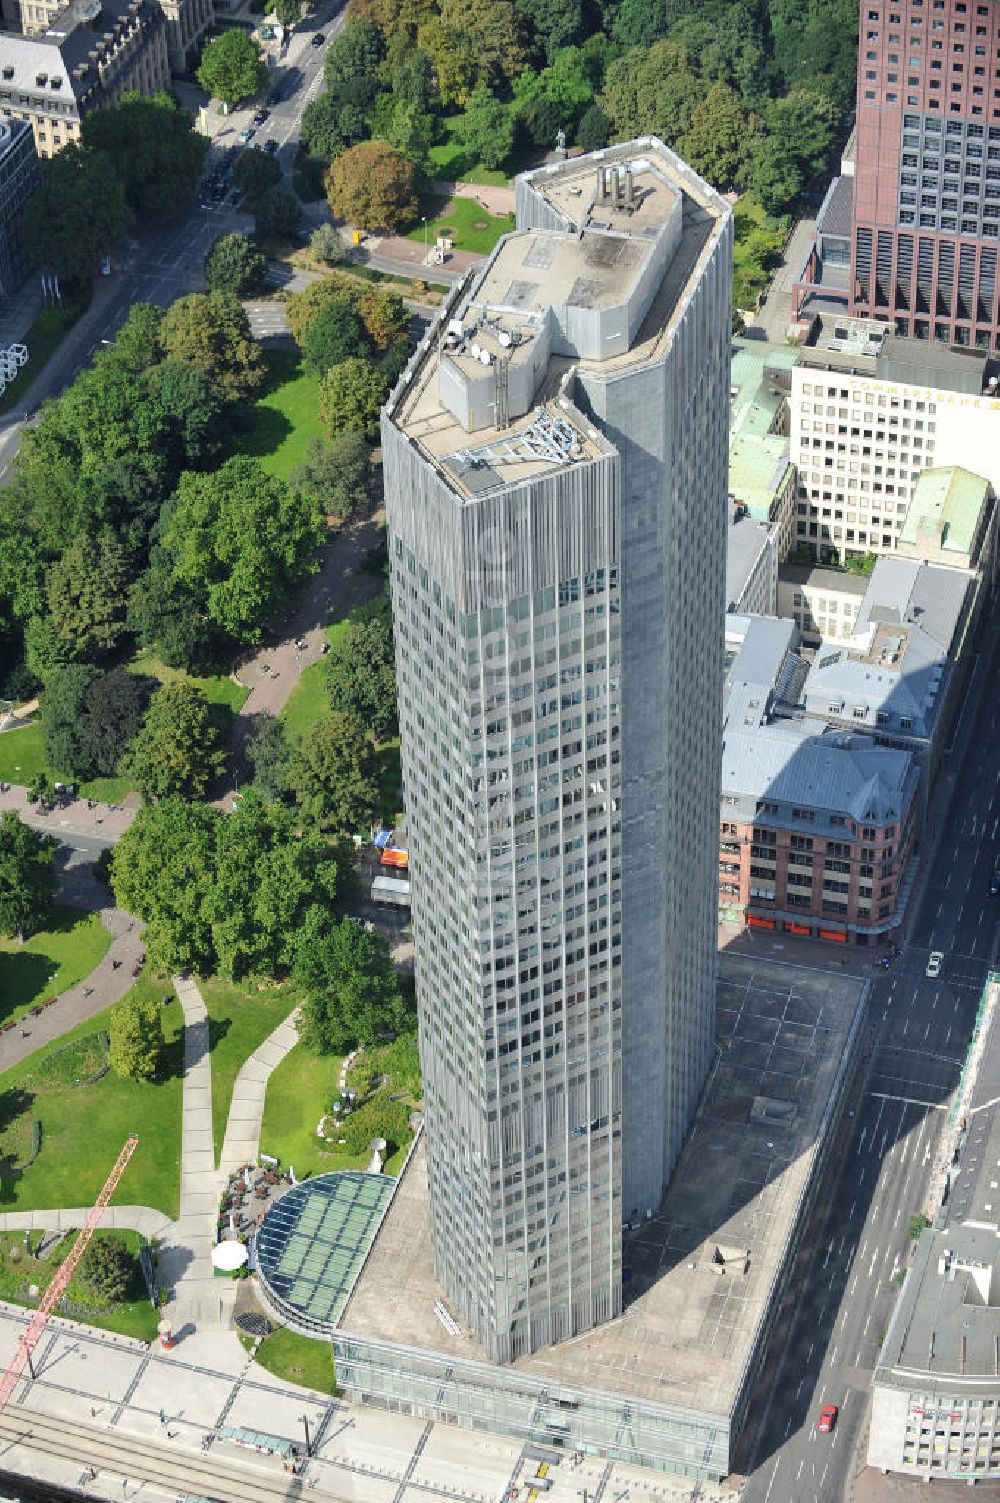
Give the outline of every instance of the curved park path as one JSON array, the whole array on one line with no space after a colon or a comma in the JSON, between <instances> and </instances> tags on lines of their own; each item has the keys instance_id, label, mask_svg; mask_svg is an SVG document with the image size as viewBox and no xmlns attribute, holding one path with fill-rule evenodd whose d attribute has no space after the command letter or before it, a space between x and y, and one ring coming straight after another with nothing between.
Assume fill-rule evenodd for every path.
<instances>
[{"instance_id":1,"label":"curved park path","mask_svg":"<svg viewBox=\"0 0 1000 1503\"><path fill-rule=\"evenodd\" d=\"M235 1082L219 1168L215 1167L212 1119L212 1087L207 1011L197 983L189 977L172 978L185 1017L180 1178L180 1214L176 1223L154 1208L133 1205L109 1206L101 1220L102 1229L132 1229L160 1242L158 1269L160 1284L173 1295L165 1311L177 1334L229 1327L236 1291L235 1281L215 1278L210 1254L215 1242L219 1199L231 1172L256 1158L266 1089L270 1075L298 1040L293 1015L281 1022L245 1062ZM90 1207L0 1212L0 1232L36 1230L65 1231L84 1225Z\"/></svg>"}]
</instances>

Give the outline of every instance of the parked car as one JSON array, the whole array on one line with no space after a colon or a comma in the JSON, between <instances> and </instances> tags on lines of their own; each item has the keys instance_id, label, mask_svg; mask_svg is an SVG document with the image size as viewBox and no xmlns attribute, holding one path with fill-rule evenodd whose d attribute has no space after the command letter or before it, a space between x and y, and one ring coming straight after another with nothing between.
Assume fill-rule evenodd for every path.
<instances>
[{"instance_id":1,"label":"parked car","mask_svg":"<svg viewBox=\"0 0 1000 1503\"><path fill-rule=\"evenodd\" d=\"M245 145L251 141L256 133L254 126L249 126L241 130L238 137L239 142Z\"/></svg>"},{"instance_id":2,"label":"parked car","mask_svg":"<svg viewBox=\"0 0 1000 1503\"><path fill-rule=\"evenodd\" d=\"M267 138L264 144L263 149L267 154L272 155L278 151L278 141L274 138Z\"/></svg>"},{"instance_id":3,"label":"parked car","mask_svg":"<svg viewBox=\"0 0 1000 1503\"><path fill-rule=\"evenodd\" d=\"M925 971L925 974L928 979L936 979L940 976L944 957L943 952L937 951L932 951L929 956Z\"/></svg>"},{"instance_id":4,"label":"parked car","mask_svg":"<svg viewBox=\"0 0 1000 1503\"><path fill-rule=\"evenodd\" d=\"M261 126L267 121L270 116L270 110L266 108L262 108L257 111L253 117L253 123L257 126Z\"/></svg>"},{"instance_id":5,"label":"parked car","mask_svg":"<svg viewBox=\"0 0 1000 1503\"><path fill-rule=\"evenodd\" d=\"M325 35L322 33L315 33L311 39L311 45L315 48L322 46L325 42Z\"/></svg>"},{"instance_id":6,"label":"parked car","mask_svg":"<svg viewBox=\"0 0 1000 1503\"><path fill-rule=\"evenodd\" d=\"M834 1428L838 1415L838 1405L828 1404L822 1406L816 1425L817 1432L830 1433Z\"/></svg>"}]
</instances>

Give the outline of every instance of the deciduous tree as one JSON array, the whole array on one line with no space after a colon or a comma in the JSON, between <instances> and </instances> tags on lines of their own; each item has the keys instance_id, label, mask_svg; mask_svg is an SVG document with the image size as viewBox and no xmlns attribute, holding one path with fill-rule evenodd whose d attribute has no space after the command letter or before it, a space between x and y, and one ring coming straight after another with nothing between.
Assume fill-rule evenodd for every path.
<instances>
[{"instance_id":1,"label":"deciduous tree","mask_svg":"<svg viewBox=\"0 0 1000 1503\"><path fill-rule=\"evenodd\" d=\"M136 1260L121 1240L113 1235L97 1233L86 1248L75 1276L88 1292L107 1304L120 1303L126 1299L136 1270Z\"/></svg>"},{"instance_id":2,"label":"deciduous tree","mask_svg":"<svg viewBox=\"0 0 1000 1503\"><path fill-rule=\"evenodd\" d=\"M41 181L25 208L22 231L25 248L40 267L69 283L85 283L121 238L130 219L124 189L110 157L76 142L70 142L43 164Z\"/></svg>"},{"instance_id":3,"label":"deciduous tree","mask_svg":"<svg viewBox=\"0 0 1000 1503\"><path fill-rule=\"evenodd\" d=\"M234 26L206 43L197 72L198 80L211 95L230 107L255 94L267 84L268 71L258 45L248 33Z\"/></svg>"},{"instance_id":4,"label":"deciduous tree","mask_svg":"<svg viewBox=\"0 0 1000 1503\"><path fill-rule=\"evenodd\" d=\"M165 684L154 694L140 730L131 743L123 761L123 769L135 779L147 804L177 794L194 800L203 798L211 782L222 772L225 762L218 729L209 705L200 689L188 680L178 679Z\"/></svg>"},{"instance_id":5,"label":"deciduous tree","mask_svg":"<svg viewBox=\"0 0 1000 1503\"><path fill-rule=\"evenodd\" d=\"M518 12L511 0L442 0L441 17L444 26L456 32L464 32L470 41L472 52L476 60L479 79L491 88L502 88L510 85L524 67L526 55Z\"/></svg>"},{"instance_id":6,"label":"deciduous tree","mask_svg":"<svg viewBox=\"0 0 1000 1503\"><path fill-rule=\"evenodd\" d=\"M294 751L289 770L289 782L302 815L317 828L337 835L357 832L369 823L378 801L375 761L367 730L354 716L332 712L315 724Z\"/></svg>"},{"instance_id":7,"label":"deciduous tree","mask_svg":"<svg viewBox=\"0 0 1000 1503\"><path fill-rule=\"evenodd\" d=\"M105 655L118 645L126 631L126 597L132 574L125 550L114 536L106 532L97 538L81 534L48 570L46 577L46 594L52 619L59 635L74 646L79 655L89 658Z\"/></svg>"},{"instance_id":8,"label":"deciduous tree","mask_svg":"<svg viewBox=\"0 0 1000 1503\"><path fill-rule=\"evenodd\" d=\"M364 347L361 321L347 302L330 301L312 322L303 343L304 365L313 375L322 376L330 367L358 354Z\"/></svg>"},{"instance_id":9,"label":"deciduous tree","mask_svg":"<svg viewBox=\"0 0 1000 1503\"><path fill-rule=\"evenodd\" d=\"M387 287L368 282L356 296L355 305L369 338L377 350L386 350L398 339L409 335L411 316L399 294Z\"/></svg>"},{"instance_id":10,"label":"deciduous tree","mask_svg":"<svg viewBox=\"0 0 1000 1503\"><path fill-rule=\"evenodd\" d=\"M301 209L298 199L277 187L272 187L262 194L256 203L254 211L255 234L260 238L289 239L297 234L301 218Z\"/></svg>"},{"instance_id":11,"label":"deciduous tree","mask_svg":"<svg viewBox=\"0 0 1000 1503\"><path fill-rule=\"evenodd\" d=\"M175 301L165 314L161 327L161 340L166 357L201 371L210 385L221 392L228 401L248 400L259 392L264 382L266 368L260 348L252 335L246 314L236 296L221 292L192 294Z\"/></svg>"},{"instance_id":12,"label":"deciduous tree","mask_svg":"<svg viewBox=\"0 0 1000 1503\"><path fill-rule=\"evenodd\" d=\"M229 233L216 238L205 257L204 268L206 285L210 291L232 294L242 299L260 290L265 282L266 261L257 244L251 236L239 233Z\"/></svg>"},{"instance_id":13,"label":"deciduous tree","mask_svg":"<svg viewBox=\"0 0 1000 1503\"><path fill-rule=\"evenodd\" d=\"M298 1025L300 1038L309 1050L319 1054L342 1054L359 1044L373 1044L386 1035L406 1027L411 1022L384 937L351 917L332 924L325 917L315 916L301 935L294 979L306 990Z\"/></svg>"},{"instance_id":14,"label":"deciduous tree","mask_svg":"<svg viewBox=\"0 0 1000 1503\"><path fill-rule=\"evenodd\" d=\"M379 28L368 19L348 19L342 31L327 46L324 62L324 74L328 90L335 96L346 99L369 111L374 105L377 88L377 71L385 50L384 37Z\"/></svg>"},{"instance_id":15,"label":"deciduous tree","mask_svg":"<svg viewBox=\"0 0 1000 1503\"><path fill-rule=\"evenodd\" d=\"M52 837L35 831L25 824L16 811L6 810L0 816L0 934L21 940L47 923L52 912L57 884L55 863L56 843Z\"/></svg>"},{"instance_id":16,"label":"deciduous tree","mask_svg":"<svg viewBox=\"0 0 1000 1503\"><path fill-rule=\"evenodd\" d=\"M310 235L310 250L315 257L329 266L341 265L347 258L347 251L340 233L333 224L320 224Z\"/></svg>"},{"instance_id":17,"label":"deciduous tree","mask_svg":"<svg viewBox=\"0 0 1000 1503\"><path fill-rule=\"evenodd\" d=\"M382 740L396 721L396 683L391 611L387 597L383 597L344 625L326 660L325 667L326 690L333 711L352 715L378 739Z\"/></svg>"},{"instance_id":18,"label":"deciduous tree","mask_svg":"<svg viewBox=\"0 0 1000 1503\"><path fill-rule=\"evenodd\" d=\"M253 768L253 786L263 799L272 801L283 799L289 790L288 771L291 755L291 748L286 737L282 720L263 713L257 719L253 733L246 743L246 754Z\"/></svg>"},{"instance_id":19,"label":"deciduous tree","mask_svg":"<svg viewBox=\"0 0 1000 1503\"><path fill-rule=\"evenodd\" d=\"M374 231L392 231L412 221L418 212L415 165L402 156L383 140L358 144L344 152L331 163L325 178L327 198L333 215L361 228Z\"/></svg>"},{"instance_id":20,"label":"deciduous tree","mask_svg":"<svg viewBox=\"0 0 1000 1503\"><path fill-rule=\"evenodd\" d=\"M156 1071L164 1044L164 1037L159 1004L152 999L129 996L112 1008L109 1021L109 1061L116 1074L125 1079L148 1080Z\"/></svg>"},{"instance_id":21,"label":"deciduous tree","mask_svg":"<svg viewBox=\"0 0 1000 1503\"><path fill-rule=\"evenodd\" d=\"M80 134L86 145L106 154L112 163L131 212L140 222L168 218L193 203L208 143L206 138L194 130L194 118L165 91L151 97L128 91L115 105L85 113Z\"/></svg>"},{"instance_id":22,"label":"deciduous tree","mask_svg":"<svg viewBox=\"0 0 1000 1503\"><path fill-rule=\"evenodd\" d=\"M352 428L360 431L373 441L377 433L380 408L388 393L388 385L384 376L364 358L352 358L330 368L320 382L319 393L319 413L322 426L330 437L343 430Z\"/></svg>"},{"instance_id":23,"label":"deciduous tree","mask_svg":"<svg viewBox=\"0 0 1000 1503\"><path fill-rule=\"evenodd\" d=\"M75 663L56 669L51 675L42 699L41 718L45 758L48 768L60 778L82 777L90 772L90 766L81 744L81 735L87 691L98 676L97 670L90 665Z\"/></svg>"},{"instance_id":24,"label":"deciduous tree","mask_svg":"<svg viewBox=\"0 0 1000 1503\"><path fill-rule=\"evenodd\" d=\"M110 865L111 884L117 904L146 922L144 941L149 962L164 971L213 967L214 952L205 903L214 878L215 827L222 816L220 811L173 796L139 810L133 822L114 847Z\"/></svg>"},{"instance_id":25,"label":"deciduous tree","mask_svg":"<svg viewBox=\"0 0 1000 1503\"><path fill-rule=\"evenodd\" d=\"M246 200L252 203L269 188L274 186L281 180L281 167L275 157L255 147L241 153L233 168L233 180L236 187Z\"/></svg>"},{"instance_id":26,"label":"deciduous tree","mask_svg":"<svg viewBox=\"0 0 1000 1503\"><path fill-rule=\"evenodd\" d=\"M256 459L237 455L212 474L183 474L176 495L164 510L161 544L171 560L173 577L189 590L209 619L239 642L259 642L263 627L315 566L315 550L322 535L321 520L308 499L265 471Z\"/></svg>"},{"instance_id":27,"label":"deciduous tree","mask_svg":"<svg viewBox=\"0 0 1000 1503\"><path fill-rule=\"evenodd\" d=\"M81 766L91 773L103 776L113 776L129 742L138 734L156 686L156 679L118 667L91 679L86 687L77 732Z\"/></svg>"},{"instance_id":28,"label":"deciduous tree","mask_svg":"<svg viewBox=\"0 0 1000 1503\"><path fill-rule=\"evenodd\" d=\"M498 168L507 159L513 146L514 132L514 120L510 109L496 98L484 83L479 83L470 97L464 113L459 122L459 131L462 142L473 157L489 168Z\"/></svg>"},{"instance_id":29,"label":"deciduous tree","mask_svg":"<svg viewBox=\"0 0 1000 1503\"><path fill-rule=\"evenodd\" d=\"M315 439L310 443L304 462L292 474L290 484L304 493L317 511L349 521L370 496L372 480L371 451L366 437L359 430L347 429L335 434L329 441Z\"/></svg>"}]
</instances>

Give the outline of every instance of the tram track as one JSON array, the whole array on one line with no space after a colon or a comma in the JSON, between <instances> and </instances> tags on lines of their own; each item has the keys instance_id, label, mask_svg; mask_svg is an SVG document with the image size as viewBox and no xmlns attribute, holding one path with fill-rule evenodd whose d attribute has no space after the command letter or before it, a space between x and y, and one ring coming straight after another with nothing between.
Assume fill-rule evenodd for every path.
<instances>
[{"instance_id":1,"label":"tram track","mask_svg":"<svg viewBox=\"0 0 1000 1503\"><path fill-rule=\"evenodd\" d=\"M343 1492L332 1493L321 1481L307 1485L302 1475L263 1475L242 1464L234 1464L218 1453L201 1456L146 1438L61 1418L51 1418L11 1403L0 1417L0 1451L20 1447L134 1481L146 1483L176 1495L191 1495L227 1503L273 1503L277 1500L299 1499L307 1489L310 1495L336 1503L353 1503Z\"/></svg>"}]
</instances>

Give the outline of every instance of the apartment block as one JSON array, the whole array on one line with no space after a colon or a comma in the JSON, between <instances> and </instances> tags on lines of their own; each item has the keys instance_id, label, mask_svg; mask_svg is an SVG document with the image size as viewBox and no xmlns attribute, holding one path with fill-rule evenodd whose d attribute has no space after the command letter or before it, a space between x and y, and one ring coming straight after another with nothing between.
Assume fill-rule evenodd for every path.
<instances>
[{"instance_id":1,"label":"apartment block","mask_svg":"<svg viewBox=\"0 0 1000 1503\"><path fill-rule=\"evenodd\" d=\"M39 157L50 157L68 142L79 138L81 121L86 111L115 103L128 90L150 95L168 87L169 78L166 19L156 0L74 0L59 10L41 34L29 36L5 35L0 53L0 119L24 119L31 125Z\"/></svg>"},{"instance_id":2,"label":"apartment block","mask_svg":"<svg viewBox=\"0 0 1000 1503\"><path fill-rule=\"evenodd\" d=\"M1000 481L1000 367L979 352L947 349L893 336L884 325L833 320L824 325L819 343L803 349L791 377L791 457L798 471L795 529L797 551L823 564L853 555L888 554L896 551L916 482L925 469L959 465L989 481L995 491Z\"/></svg>"}]
</instances>

